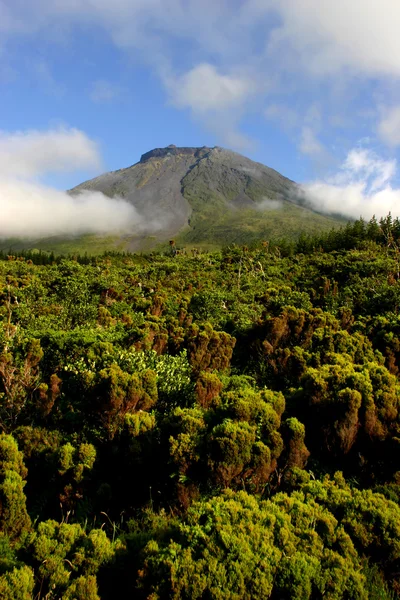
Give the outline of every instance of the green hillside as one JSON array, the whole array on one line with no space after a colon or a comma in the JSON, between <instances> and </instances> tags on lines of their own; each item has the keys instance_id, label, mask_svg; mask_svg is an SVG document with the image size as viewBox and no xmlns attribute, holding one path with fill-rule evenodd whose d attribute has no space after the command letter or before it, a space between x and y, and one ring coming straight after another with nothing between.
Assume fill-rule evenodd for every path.
<instances>
[{"instance_id":1,"label":"green hillside","mask_svg":"<svg viewBox=\"0 0 400 600\"><path fill-rule=\"evenodd\" d=\"M270 240L275 241L284 237L289 240L296 240L302 234L317 234L322 231L326 231L338 227L344 223L345 219L327 217L290 203L283 202L278 210L270 209L262 211L245 209L227 212L222 210L211 213L205 213L197 212L191 222L191 227L179 234L177 238L182 246L194 244L201 247L206 243L216 248L234 243L248 245L261 240Z\"/></svg>"}]
</instances>

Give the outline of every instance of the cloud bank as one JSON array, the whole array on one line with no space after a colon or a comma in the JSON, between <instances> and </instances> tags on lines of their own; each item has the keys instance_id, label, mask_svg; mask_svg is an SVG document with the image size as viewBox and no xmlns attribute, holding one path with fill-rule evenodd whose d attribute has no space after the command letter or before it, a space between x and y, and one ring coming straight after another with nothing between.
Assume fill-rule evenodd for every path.
<instances>
[{"instance_id":1,"label":"cloud bank","mask_svg":"<svg viewBox=\"0 0 400 600\"><path fill-rule=\"evenodd\" d=\"M350 151L338 174L325 181L316 181L299 187L299 197L302 202L319 211L330 214L340 214L352 218L360 218L371 219L374 215L378 218L386 216L390 212L395 217L400 217L400 189L393 184L397 170L396 160L384 160L371 150L358 148Z\"/></svg>"},{"instance_id":2,"label":"cloud bank","mask_svg":"<svg viewBox=\"0 0 400 600\"><path fill-rule=\"evenodd\" d=\"M75 235L85 233L96 233L103 234L141 227L143 223L133 206L120 199L111 199L98 192L89 192L74 196L39 183L43 175L51 172L70 171L85 168L99 168L101 161L98 145L82 132L76 129L62 128L43 132L33 131L12 133L0 132L0 238L19 237L34 238L55 235Z\"/></svg>"},{"instance_id":3,"label":"cloud bank","mask_svg":"<svg viewBox=\"0 0 400 600\"><path fill-rule=\"evenodd\" d=\"M4 238L11 237L43 237L55 235L76 235L86 233L109 233L115 231L125 231L141 220L132 206L120 199L111 199L98 192L86 192L73 197L63 192L34 183L0 179L1 220L0 225L0 236Z\"/></svg>"}]
</instances>

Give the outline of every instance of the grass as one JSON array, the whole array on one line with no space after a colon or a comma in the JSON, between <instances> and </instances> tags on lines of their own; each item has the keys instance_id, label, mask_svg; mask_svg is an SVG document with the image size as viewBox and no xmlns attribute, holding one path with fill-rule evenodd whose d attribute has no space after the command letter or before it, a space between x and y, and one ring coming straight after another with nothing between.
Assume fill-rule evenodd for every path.
<instances>
[{"instance_id":1,"label":"grass","mask_svg":"<svg viewBox=\"0 0 400 600\"><path fill-rule=\"evenodd\" d=\"M346 222L342 219L321 215L289 203L285 203L281 209L264 211L256 210L226 210L203 218L199 216L191 221L192 227L181 233L177 238L177 242L181 245L210 245L220 247L234 243L239 244L249 244L261 240L276 240L284 238L291 240L297 239L301 233L313 234L339 227Z\"/></svg>"},{"instance_id":2,"label":"grass","mask_svg":"<svg viewBox=\"0 0 400 600\"><path fill-rule=\"evenodd\" d=\"M0 250L5 251L14 250L12 251L25 250L38 250L46 252L53 252L56 254L81 254L96 255L101 254L107 250L119 250L124 251L127 245L126 241L116 236L81 235L74 238L57 236L37 240L17 239L10 239L2 240L0 244Z\"/></svg>"}]
</instances>

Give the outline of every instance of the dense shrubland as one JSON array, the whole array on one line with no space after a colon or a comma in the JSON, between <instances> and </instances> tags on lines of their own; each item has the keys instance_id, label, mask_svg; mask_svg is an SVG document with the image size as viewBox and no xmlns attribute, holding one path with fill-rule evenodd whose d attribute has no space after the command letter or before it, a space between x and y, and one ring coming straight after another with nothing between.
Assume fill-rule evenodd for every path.
<instances>
[{"instance_id":1,"label":"dense shrubland","mask_svg":"<svg viewBox=\"0 0 400 600\"><path fill-rule=\"evenodd\" d=\"M0 598L12 600L37 599L157 598L390 599L400 594L400 341L399 223L389 217L381 222L359 222L318 238L302 238L295 244L261 244L251 249L234 246L217 253L185 255L113 255L63 258L34 253L0 259Z\"/></svg>"}]
</instances>

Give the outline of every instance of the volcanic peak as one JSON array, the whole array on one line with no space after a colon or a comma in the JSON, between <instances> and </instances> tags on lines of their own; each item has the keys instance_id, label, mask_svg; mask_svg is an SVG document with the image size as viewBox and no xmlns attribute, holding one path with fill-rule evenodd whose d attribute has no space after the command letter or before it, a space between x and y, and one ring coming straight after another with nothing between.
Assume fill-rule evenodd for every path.
<instances>
[{"instance_id":1,"label":"volcanic peak","mask_svg":"<svg viewBox=\"0 0 400 600\"><path fill-rule=\"evenodd\" d=\"M172 144L163 148L156 148L145 153L141 156L140 163L144 163L153 158L160 158L168 156L181 155L191 155L197 158L202 158L212 150L215 148L205 147L207 146L199 147L178 147Z\"/></svg>"}]
</instances>

